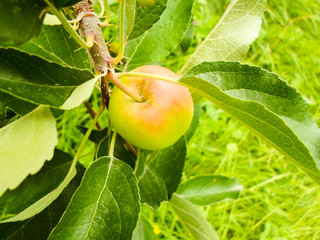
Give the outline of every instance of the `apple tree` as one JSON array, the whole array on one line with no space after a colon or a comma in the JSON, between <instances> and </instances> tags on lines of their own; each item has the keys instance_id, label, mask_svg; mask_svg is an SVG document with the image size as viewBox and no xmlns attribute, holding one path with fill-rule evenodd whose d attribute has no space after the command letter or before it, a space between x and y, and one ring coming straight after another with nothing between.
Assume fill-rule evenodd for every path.
<instances>
[{"instance_id":1,"label":"apple tree","mask_svg":"<svg viewBox=\"0 0 320 240\"><path fill-rule=\"evenodd\" d=\"M251 44L257 37L260 29L266 0L233 0L220 20L176 74L159 65L176 47L189 48L192 23L192 11L195 0L122 0L118 1L40 0L18 0L0 2L0 226L0 239L152 239L147 233L148 225L139 217L142 204L157 210L162 201L168 201L193 239L218 239L217 234L196 206L210 205L228 198L237 199L243 188L236 179L218 175L197 176L185 182L181 183L188 142L196 129L200 115L199 102L204 97L245 125L290 159L316 181L320 181L320 138L319 129L308 112L306 103L296 89L290 86L276 74L259 67L241 63ZM88 128L82 127L82 140L74 156L55 147L58 142L56 121L64 117L65 112L84 103L93 119ZM90 165L86 169L79 161L81 152L88 141L94 142L97 146ZM93 92L97 93L100 108L95 112L88 100ZM102 116L107 116L107 127L102 130L99 124ZM116 43L112 49L110 42Z\"/></svg>"}]
</instances>

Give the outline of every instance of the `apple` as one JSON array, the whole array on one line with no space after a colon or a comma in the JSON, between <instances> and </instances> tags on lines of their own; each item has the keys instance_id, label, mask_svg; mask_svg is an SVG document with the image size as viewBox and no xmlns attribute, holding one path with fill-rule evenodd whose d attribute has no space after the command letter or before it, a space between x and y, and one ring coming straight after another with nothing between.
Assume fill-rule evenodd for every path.
<instances>
[{"instance_id":1,"label":"apple","mask_svg":"<svg viewBox=\"0 0 320 240\"><path fill-rule=\"evenodd\" d=\"M135 146L143 149L156 150L168 147L176 142L188 129L192 120L193 114L193 102L189 89L175 83L143 77L123 77L121 80L128 88L137 93L144 99L141 103L133 99L116 87L113 88L109 104L109 116L113 127L121 136ZM178 75L166 68L160 66L150 65L135 68L132 72L152 74L173 78L178 78Z\"/></svg>"}]
</instances>

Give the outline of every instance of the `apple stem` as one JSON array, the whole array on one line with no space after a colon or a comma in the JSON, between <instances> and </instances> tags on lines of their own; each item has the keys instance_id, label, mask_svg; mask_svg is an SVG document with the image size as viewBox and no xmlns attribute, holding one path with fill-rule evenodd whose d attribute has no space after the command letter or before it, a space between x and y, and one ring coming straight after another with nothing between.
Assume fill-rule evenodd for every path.
<instances>
[{"instance_id":1,"label":"apple stem","mask_svg":"<svg viewBox=\"0 0 320 240\"><path fill-rule=\"evenodd\" d=\"M139 102L143 102L144 100L140 95L135 92L134 92L121 82L114 72L113 71L109 71L107 75L108 79L121 90L126 94L132 98L136 101Z\"/></svg>"}]
</instances>

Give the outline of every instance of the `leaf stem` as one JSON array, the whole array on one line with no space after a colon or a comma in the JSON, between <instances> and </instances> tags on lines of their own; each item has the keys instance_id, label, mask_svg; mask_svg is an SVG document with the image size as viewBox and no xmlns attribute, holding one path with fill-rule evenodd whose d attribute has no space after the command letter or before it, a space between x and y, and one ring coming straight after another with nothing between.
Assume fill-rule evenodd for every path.
<instances>
[{"instance_id":1,"label":"leaf stem","mask_svg":"<svg viewBox=\"0 0 320 240\"><path fill-rule=\"evenodd\" d=\"M93 109L88 101L85 101L84 104L87 109L87 110L89 113L92 119L94 119L94 118L96 115L96 113ZM97 120L96 125L97 129L100 130L101 130L101 127L98 121Z\"/></svg>"},{"instance_id":2,"label":"leaf stem","mask_svg":"<svg viewBox=\"0 0 320 240\"><path fill-rule=\"evenodd\" d=\"M97 16L100 18L104 17L103 16L104 13L105 15L105 22L104 20L103 24L109 24L110 18L110 12L109 7L108 0L99 0L100 6L101 4L101 9L102 9L100 14Z\"/></svg>"},{"instance_id":3,"label":"leaf stem","mask_svg":"<svg viewBox=\"0 0 320 240\"><path fill-rule=\"evenodd\" d=\"M116 139L117 133L118 132L114 131L112 137L109 151L109 155L112 159L114 155L114 150Z\"/></svg>"},{"instance_id":4,"label":"leaf stem","mask_svg":"<svg viewBox=\"0 0 320 240\"><path fill-rule=\"evenodd\" d=\"M100 101L100 105L101 103L99 110L96 114L91 123L86 133L83 138L77 151L75 155L73 160L72 165L71 167L75 167L76 163L78 160L82 150L90 135L99 118L104 110L105 106L103 102L104 101Z\"/></svg>"},{"instance_id":5,"label":"leaf stem","mask_svg":"<svg viewBox=\"0 0 320 240\"><path fill-rule=\"evenodd\" d=\"M135 77L148 78L153 79L160 80L177 84L187 87L189 87L188 86L181 82L179 82L177 78L166 77L159 75L149 74L145 73L133 72L123 72L121 73L116 73L116 75L118 78L129 77Z\"/></svg>"},{"instance_id":6,"label":"leaf stem","mask_svg":"<svg viewBox=\"0 0 320 240\"><path fill-rule=\"evenodd\" d=\"M113 64L115 65L120 62L123 57L124 47L124 1L126 0L120 0L120 21L119 19L120 23L119 38L120 45L118 55L117 57L113 59Z\"/></svg>"},{"instance_id":7,"label":"leaf stem","mask_svg":"<svg viewBox=\"0 0 320 240\"><path fill-rule=\"evenodd\" d=\"M64 8L65 13L73 20L75 19L75 18L72 13L70 9L68 8Z\"/></svg>"},{"instance_id":8,"label":"leaf stem","mask_svg":"<svg viewBox=\"0 0 320 240\"><path fill-rule=\"evenodd\" d=\"M103 111L105 107L105 106L103 103L103 101L101 101L100 109L99 110L92 121L86 133L83 138L77 151L73 159L69 170L65 178L66 179L67 179L72 175L74 171L82 150L90 135L93 129L93 128L97 122Z\"/></svg>"},{"instance_id":9,"label":"leaf stem","mask_svg":"<svg viewBox=\"0 0 320 240\"><path fill-rule=\"evenodd\" d=\"M68 32L80 46L86 49L88 49L92 47L92 44L89 44L83 39L81 37L73 28L61 10L59 10L48 0L44 0L48 5L50 8L60 21L64 27Z\"/></svg>"},{"instance_id":10,"label":"leaf stem","mask_svg":"<svg viewBox=\"0 0 320 240\"><path fill-rule=\"evenodd\" d=\"M106 18L105 21L108 25L109 24L110 18L110 12L109 7L108 0L104 0L105 15Z\"/></svg>"},{"instance_id":11,"label":"leaf stem","mask_svg":"<svg viewBox=\"0 0 320 240\"><path fill-rule=\"evenodd\" d=\"M104 14L105 10L105 1L101 0L98 0L98 2L101 8L101 12L99 13L97 17L100 18L102 18Z\"/></svg>"}]
</instances>

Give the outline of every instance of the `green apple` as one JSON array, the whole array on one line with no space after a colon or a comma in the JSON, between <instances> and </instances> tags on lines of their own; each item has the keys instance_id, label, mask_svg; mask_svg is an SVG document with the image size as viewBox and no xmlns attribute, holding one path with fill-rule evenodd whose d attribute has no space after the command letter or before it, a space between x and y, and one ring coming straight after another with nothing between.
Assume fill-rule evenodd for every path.
<instances>
[{"instance_id":1,"label":"green apple","mask_svg":"<svg viewBox=\"0 0 320 240\"><path fill-rule=\"evenodd\" d=\"M173 144L186 132L190 125L193 115L193 102L189 89L175 83L154 79L139 77L124 77L121 80L128 88L137 93L143 98L143 102L139 102L130 97L116 87L113 88L109 105L109 115L113 127L120 135L135 146L143 149L156 150L165 148ZM178 78L178 75L166 68L160 66L148 65L137 68L131 72L136 72L152 74L173 78Z\"/></svg>"}]
</instances>

